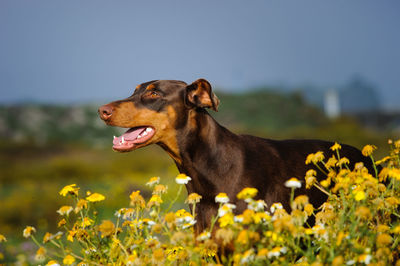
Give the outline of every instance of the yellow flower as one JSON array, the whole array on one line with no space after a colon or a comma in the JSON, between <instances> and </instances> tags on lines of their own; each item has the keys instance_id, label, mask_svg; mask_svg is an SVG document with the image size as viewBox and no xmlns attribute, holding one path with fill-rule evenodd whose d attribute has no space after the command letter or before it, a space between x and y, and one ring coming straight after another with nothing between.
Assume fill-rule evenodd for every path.
<instances>
[{"instance_id":1,"label":"yellow flower","mask_svg":"<svg viewBox=\"0 0 400 266\"><path fill-rule=\"evenodd\" d=\"M335 143L335 144L329 148L333 151L340 150L341 149L341 145L336 142Z\"/></svg>"},{"instance_id":2,"label":"yellow flower","mask_svg":"<svg viewBox=\"0 0 400 266\"><path fill-rule=\"evenodd\" d=\"M396 207L400 204L400 200L393 196L394 197L389 197L385 198L385 202L391 206L392 207Z\"/></svg>"},{"instance_id":3,"label":"yellow flower","mask_svg":"<svg viewBox=\"0 0 400 266\"><path fill-rule=\"evenodd\" d=\"M337 238L336 245L339 246L340 246L342 242L342 240L348 236L348 233L345 233L341 231L337 234Z\"/></svg>"},{"instance_id":4,"label":"yellow flower","mask_svg":"<svg viewBox=\"0 0 400 266\"><path fill-rule=\"evenodd\" d=\"M379 165L387 161L392 157L389 156L387 156L383 158L382 159L375 162L376 165Z\"/></svg>"},{"instance_id":5,"label":"yellow flower","mask_svg":"<svg viewBox=\"0 0 400 266\"><path fill-rule=\"evenodd\" d=\"M221 228L225 227L234 223L234 215L231 213L226 213L226 214L218 219L219 223Z\"/></svg>"},{"instance_id":6,"label":"yellow flower","mask_svg":"<svg viewBox=\"0 0 400 266\"><path fill-rule=\"evenodd\" d=\"M398 225L392 229L392 232L395 234L400 234L400 225Z\"/></svg>"},{"instance_id":7,"label":"yellow flower","mask_svg":"<svg viewBox=\"0 0 400 266\"><path fill-rule=\"evenodd\" d=\"M247 245L248 243L249 238L248 235L248 231L246 230L242 230L238 235L237 240L236 238L236 243L243 245Z\"/></svg>"},{"instance_id":8,"label":"yellow flower","mask_svg":"<svg viewBox=\"0 0 400 266\"><path fill-rule=\"evenodd\" d=\"M370 156L371 154L372 156L373 151L377 149L377 147L373 145L366 145L362 150L362 154L366 157Z\"/></svg>"},{"instance_id":9,"label":"yellow flower","mask_svg":"<svg viewBox=\"0 0 400 266\"><path fill-rule=\"evenodd\" d=\"M46 250L42 247L40 247L37 251L35 256L35 260L38 261L43 261L45 258L46 254Z\"/></svg>"},{"instance_id":10,"label":"yellow flower","mask_svg":"<svg viewBox=\"0 0 400 266\"><path fill-rule=\"evenodd\" d=\"M244 200L248 199L253 198L257 195L258 191L256 188L251 188L247 187L245 188L237 194L237 198L240 199L244 199Z\"/></svg>"},{"instance_id":11,"label":"yellow flower","mask_svg":"<svg viewBox=\"0 0 400 266\"><path fill-rule=\"evenodd\" d=\"M390 244L391 244L392 240L392 238L389 234L383 233L384 234L379 234L376 240L377 244L380 246L386 246Z\"/></svg>"},{"instance_id":12,"label":"yellow flower","mask_svg":"<svg viewBox=\"0 0 400 266\"><path fill-rule=\"evenodd\" d=\"M372 256L368 254L363 254L358 257L358 262L363 263L367 265L368 263L369 265L372 259Z\"/></svg>"},{"instance_id":13,"label":"yellow flower","mask_svg":"<svg viewBox=\"0 0 400 266\"><path fill-rule=\"evenodd\" d=\"M70 184L72 185L68 185L63 188L62 189L59 193L61 195L65 197L68 194L76 195L76 196L78 195L79 187L76 187L76 184Z\"/></svg>"},{"instance_id":14,"label":"yellow flower","mask_svg":"<svg viewBox=\"0 0 400 266\"><path fill-rule=\"evenodd\" d=\"M203 241L209 239L211 236L210 232L206 231L204 231L196 238L198 242L199 241Z\"/></svg>"},{"instance_id":15,"label":"yellow flower","mask_svg":"<svg viewBox=\"0 0 400 266\"><path fill-rule=\"evenodd\" d=\"M187 222L191 221L193 218L191 214L185 210L183 209L177 210L175 214L177 218L176 220L181 223L186 221Z\"/></svg>"},{"instance_id":16,"label":"yellow flower","mask_svg":"<svg viewBox=\"0 0 400 266\"><path fill-rule=\"evenodd\" d=\"M83 209L87 209L88 205L87 207L87 201L84 199L80 199L76 205L75 210L74 209L75 213L77 213Z\"/></svg>"},{"instance_id":17,"label":"yellow flower","mask_svg":"<svg viewBox=\"0 0 400 266\"><path fill-rule=\"evenodd\" d=\"M243 224L248 224L252 223L254 219L255 213L253 210L247 209L243 212L242 217L243 215Z\"/></svg>"},{"instance_id":18,"label":"yellow flower","mask_svg":"<svg viewBox=\"0 0 400 266\"><path fill-rule=\"evenodd\" d=\"M306 182L306 188L308 189L312 187L315 183L317 180L316 181L316 176L317 174L315 170L311 169L306 172L305 180Z\"/></svg>"},{"instance_id":19,"label":"yellow flower","mask_svg":"<svg viewBox=\"0 0 400 266\"><path fill-rule=\"evenodd\" d=\"M236 205L228 203L226 203L222 205L218 210L218 216L221 217L225 215L227 213L232 212L232 210L236 208Z\"/></svg>"},{"instance_id":20,"label":"yellow flower","mask_svg":"<svg viewBox=\"0 0 400 266\"><path fill-rule=\"evenodd\" d=\"M313 153L308 155L306 159L306 164L311 164L309 163L317 164L319 162L323 161L325 157L324 156L323 152L321 151L319 151L314 154Z\"/></svg>"},{"instance_id":21,"label":"yellow flower","mask_svg":"<svg viewBox=\"0 0 400 266\"><path fill-rule=\"evenodd\" d=\"M244 220L244 215L241 214L239 215L234 216L234 222L238 223L242 223Z\"/></svg>"},{"instance_id":22,"label":"yellow flower","mask_svg":"<svg viewBox=\"0 0 400 266\"><path fill-rule=\"evenodd\" d=\"M240 261L240 263L245 265L251 262L254 258L254 251L252 248L244 252L242 257Z\"/></svg>"},{"instance_id":23,"label":"yellow flower","mask_svg":"<svg viewBox=\"0 0 400 266\"><path fill-rule=\"evenodd\" d=\"M132 255L131 255L128 257L126 263L127 261L126 265L130 265L128 266L134 265L134 262L137 258L137 252L134 250Z\"/></svg>"},{"instance_id":24,"label":"yellow flower","mask_svg":"<svg viewBox=\"0 0 400 266\"><path fill-rule=\"evenodd\" d=\"M187 184L191 179L191 177L190 177L185 174L182 174L182 173L178 175L175 179L176 183L179 184Z\"/></svg>"},{"instance_id":25,"label":"yellow flower","mask_svg":"<svg viewBox=\"0 0 400 266\"><path fill-rule=\"evenodd\" d=\"M161 248L159 248L153 251L153 255L152 256L155 262L159 262L159 263L163 262L165 254L164 256L164 250Z\"/></svg>"},{"instance_id":26,"label":"yellow flower","mask_svg":"<svg viewBox=\"0 0 400 266\"><path fill-rule=\"evenodd\" d=\"M190 194L189 194L185 202L186 203L192 204L199 203L202 198L202 196L196 193L192 193Z\"/></svg>"},{"instance_id":27,"label":"yellow flower","mask_svg":"<svg viewBox=\"0 0 400 266\"><path fill-rule=\"evenodd\" d=\"M7 240L5 236L1 234L0 235L0 243L5 242L7 242Z\"/></svg>"},{"instance_id":28,"label":"yellow flower","mask_svg":"<svg viewBox=\"0 0 400 266\"><path fill-rule=\"evenodd\" d=\"M184 248L180 246L176 246L178 247L174 247L166 250L167 255L167 259L171 261L175 260L177 256Z\"/></svg>"},{"instance_id":29,"label":"yellow flower","mask_svg":"<svg viewBox=\"0 0 400 266\"><path fill-rule=\"evenodd\" d=\"M332 262L332 266L342 266L344 263L343 264L344 260L342 256L338 256L334 258Z\"/></svg>"},{"instance_id":30,"label":"yellow flower","mask_svg":"<svg viewBox=\"0 0 400 266\"><path fill-rule=\"evenodd\" d=\"M219 193L215 198L215 202L218 203L227 203L229 202L229 198L226 193Z\"/></svg>"},{"instance_id":31,"label":"yellow flower","mask_svg":"<svg viewBox=\"0 0 400 266\"><path fill-rule=\"evenodd\" d=\"M274 248L270 251L268 253L268 258L277 257L279 257L281 253L282 254L286 253L287 249L286 247L276 247Z\"/></svg>"},{"instance_id":32,"label":"yellow flower","mask_svg":"<svg viewBox=\"0 0 400 266\"><path fill-rule=\"evenodd\" d=\"M63 217L63 219L59 221L57 226L60 227L64 226L66 223L66 221Z\"/></svg>"},{"instance_id":33,"label":"yellow flower","mask_svg":"<svg viewBox=\"0 0 400 266\"><path fill-rule=\"evenodd\" d=\"M304 195L300 195L296 197L293 202L291 207L293 208L291 209L301 209L309 203L309 199L308 196Z\"/></svg>"},{"instance_id":34,"label":"yellow flower","mask_svg":"<svg viewBox=\"0 0 400 266\"><path fill-rule=\"evenodd\" d=\"M307 228L304 230L305 234L310 235L314 233L313 229L311 228Z\"/></svg>"},{"instance_id":35,"label":"yellow flower","mask_svg":"<svg viewBox=\"0 0 400 266\"><path fill-rule=\"evenodd\" d=\"M280 203L273 203L270 208L272 214L273 213L275 212L275 210L282 209L283 209L283 205Z\"/></svg>"},{"instance_id":36,"label":"yellow flower","mask_svg":"<svg viewBox=\"0 0 400 266\"><path fill-rule=\"evenodd\" d=\"M232 242L234 236L234 232L230 229L226 228L221 228L217 230L215 234L215 238L223 245L226 245Z\"/></svg>"},{"instance_id":37,"label":"yellow flower","mask_svg":"<svg viewBox=\"0 0 400 266\"><path fill-rule=\"evenodd\" d=\"M105 200L105 196L101 195L103 194L98 193L94 193L89 196L85 199L91 202L97 202Z\"/></svg>"},{"instance_id":38,"label":"yellow flower","mask_svg":"<svg viewBox=\"0 0 400 266\"><path fill-rule=\"evenodd\" d=\"M271 216L269 215L265 212L259 212L255 213L255 214L253 218L255 223L258 224L261 222L266 222L271 220Z\"/></svg>"},{"instance_id":39,"label":"yellow flower","mask_svg":"<svg viewBox=\"0 0 400 266\"><path fill-rule=\"evenodd\" d=\"M386 225L382 224L381 224L377 226L376 227L376 231L380 233L388 232L390 229L390 227Z\"/></svg>"},{"instance_id":40,"label":"yellow flower","mask_svg":"<svg viewBox=\"0 0 400 266\"><path fill-rule=\"evenodd\" d=\"M301 183L298 179L293 177L286 181L284 185L289 188L299 188L301 187Z\"/></svg>"},{"instance_id":41,"label":"yellow flower","mask_svg":"<svg viewBox=\"0 0 400 266\"><path fill-rule=\"evenodd\" d=\"M369 208L364 206L359 206L361 207L358 207L355 213L356 216L360 217L360 219L365 220L367 220L371 218L371 213Z\"/></svg>"},{"instance_id":42,"label":"yellow flower","mask_svg":"<svg viewBox=\"0 0 400 266\"><path fill-rule=\"evenodd\" d=\"M61 215L67 215L68 217L69 213L74 209L70 206L62 206L58 211L57 209L57 213L59 213Z\"/></svg>"},{"instance_id":43,"label":"yellow flower","mask_svg":"<svg viewBox=\"0 0 400 266\"><path fill-rule=\"evenodd\" d=\"M145 202L143 198L140 194L140 191L139 190L132 192L130 195L130 200L131 198L130 205L132 206L136 206L142 208L146 207L145 206Z\"/></svg>"},{"instance_id":44,"label":"yellow flower","mask_svg":"<svg viewBox=\"0 0 400 266\"><path fill-rule=\"evenodd\" d=\"M393 169L389 169L388 172L388 176L395 179L400 181L400 169L394 168Z\"/></svg>"},{"instance_id":45,"label":"yellow flower","mask_svg":"<svg viewBox=\"0 0 400 266\"><path fill-rule=\"evenodd\" d=\"M350 162L348 158L344 157L342 158L338 161L336 165L339 166L345 165L349 165Z\"/></svg>"},{"instance_id":46,"label":"yellow flower","mask_svg":"<svg viewBox=\"0 0 400 266\"><path fill-rule=\"evenodd\" d=\"M163 194L167 192L167 187L161 184L157 184L154 188L153 190L153 194L157 194L159 195Z\"/></svg>"},{"instance_id":47,"label":"yellow flower","mask_svg":"<svg viewBox=\"0 0 400 266\"><path fill-rule=\"evenodd\" d=\"M46 233L43 238L43 243L46 243L50 241L53 237L53 235L51 233L47 232Z\"/></svg>"},{"instance_id":48,"label":"yellow flower","mask_svg":"<svg viewBox=\"0 0 400 266\"><path fill-rule=\"evenodd\" d=\"M268 253L268 249L267 248L263 248L259 250L257 254L257 258L261 259L265 259L266 258Z\"/></svg>"},{"instance_id":49,"label":"yellow flower","mask_svg":"<svg viewBox=\"0 0 400 266\"><path fill-rule=\"evenodd\" d=\"M69 255L68 255L66 256L65 256L63 260L63 264L68 265L70 265L74 263L75 262L75 258L73 256Z\"/></svg>"},{"instance_id":50,"label":"yellow flower","mask_svg":"<svg viewBox=\"0 0 400 266\"><path fill-rule=\"evenodd\" d=\"M54 260L50 260L46 265L47 266L60 266L60 264L58 262Z\"/></svg>"},{"instance_id":51,"label":"yellow flower","mask_svg":"<svg viewBox=\"0 0 400 266\"><path fill-rule=\"evenodd\" d=\"M330 186L331 182L330 178L326 178L328 179L323 180L320 182L322 186L326 188Z\"/></svg>"},{"instance_id":52,"label":"yellow flower","mask_svg":"<svg viewBox=\"0 0 400 266\"><path fill-rule=\"evenodd\" d=\"M308 216L311 216L312 212L313 214L314 208L312 204L306 204L304 207L304 211L306 212Z\"/></svg>"},{"instance_id":53,"label":"yellow flower","mask_svg":"<svg viewBox=\"0 0 400 266\"><path fill-rule=\"evenodd\" d=\"M29 238L32 234L33 233L37 232L36 231L36 229L35 228L31 226L27 226L23 231L23 235L25 238Z\"/></svg>"},{"instance_id":54,"label":"yellow flower","mask_svg":"<svg viewBox=\"0 0 400 266\"><path fill-rule=\"evenodd\" d=\"M160 196L156 194L154 194L150 199L147 206L150 208L150 207L155 206L160 206L161 202L162 204L163 202Z\"/></svg>"},{"instance_id":55,"label":"yellow flower","mask_svg":"<svg viewBox=\"0 0 400 266\"><path fill-rule=\"evenodd\" d=\"M93 220L87 217L84 217L84 218L81 224L83 228L84 228L93 224L94 222Z\"/></svg>"},{"instance_id":56,"label":"yellow flower","mask_svg":"<svg viewBox=\"0 0 400 266\"><path fill-rule=\"evenodd\" d=\"M325 159L323 152L321 151L319 151L315 153L313 159L313 163L315 164L324 160L324 157Z\"/></svg>"},{"instance_id":57,"label":"yellow flower","mask_svg":"<svg viewBox=\"0 0 400 266\"><path fill-rule=\"evenodd\" d=\"M98 229L101 233L101 237L107 237L112 235L115 231L115 227L113 223L109 220L103 220L102 224L100 224Z\"/></svg>"},{"instance_id":58,"label":"yellow flower","mask_svg":"<svg viewBox=\"0 0 400 266\"><path fill-rule=\"evenodd\" d=\"M166 214L164 219L165 219L166 222L170 224L174 223L176 218L176 217L175 213L171 212L170 212Z\"/></svg>"},{"instance_id":59,"label":"yellow flower","mask_svg":"<svg viewBox=\"0 0 400 266\"><path fill-rule=\"evenodd\" d=\"M151 187L156 184L159 184L160 178L161 177L152 177L146 184L146 185Z\"/></svg>"},{"instance_id":60,"label":"yellow flower","mask_svg":"<svg viewBox=\"0 0 400 266\"><path fill-rule=\"evenodd\" d=\"M74 238L76 234L76 231L74 230L70 230L69 232L68 230L67 240L71 242L75 242L74 241L73 237Z\"/></svg>"},{"instance_id":61,"label":"yellow flower","mask_svg":"<svg viewBox=\"0 0 400 266\"><path fill-rule=\"evenodd\" d=\"M365 192L361 190L360 190L356 192L355 195L355 200L358 201L364 200L366 197Z\"/></svg>"},{"instance_id":62,"label":"yellow flower","mask_svg":"<svg viewBox=\"0 0 400 266\"><path fill-rule=\"evenodd\" d=\"M306 159L305 164L307 165L311 163L312 163L314 155L313 153L312 153L308 155Z\"/></svg>"},{"instance_id":63,"label":"yellow flower","mask_svg":"<svg viewBox=\"0 0 400 266\"><path fill-rule=\"evenodd\" d=\"M337 159L333 156L329 158L325 165L327 167L325 168L330 168L335 167L337 163Z\"/></svg>"},{"instance_id":64,"label":"yellow flower","mask_svg":"<svg viewBox=\"0 0 400 266\"><path fill-rule=\"evenodd\" d=\"M389 176L389 172L390 172L389 168L383 167L379 174L378 173L379 181L386 181L387 177Z\"/></svg>"},{"instance_id":65,"label":"yellow flower","mask_svg":"<svg viewBox=\"0 0 400 266\"><path fill-rule=\"evenodd\" d=\"M216 254L216 248L204 248L206 249L202 249L200 254L201 254L202 257L214 257ZM205 242L209 241L211 240L208 240ZM186 256L188 255L186 254L185 254ZM182 255L182 252L181 253Z\"/></svg>"}]
</instances>

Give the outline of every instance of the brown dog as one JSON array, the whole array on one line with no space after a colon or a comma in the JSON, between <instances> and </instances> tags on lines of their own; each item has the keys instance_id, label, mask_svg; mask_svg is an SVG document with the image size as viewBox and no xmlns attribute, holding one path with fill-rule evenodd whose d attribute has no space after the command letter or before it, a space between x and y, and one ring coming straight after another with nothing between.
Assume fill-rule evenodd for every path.
<instances>
[{"instance_id":1,"label":"brown dog","mask_svg":"<svg viewBox=\"0 0 400 266\"><path fill-rule=\"evenodd\" d=\"M220 192L226 192L232 202L238 205L236 211L241 213L246 207L243 202L236 202L236 194L245 187L256 187L259 192L257 198L263 199L269 205L275 202L281 202L288 210L290 190L284 186L284 182L293 176L302 180L307 170L313 167L304 165L308 154L323 151L326 156L330 157L333 152L329 150L333 143L319 140L285 140L281 141L266 139L248 135L236 135L216 122L209 114L205 108L217 111L219 103L218 99L212 91L211 85L205 79L200 79L189 85L182 81L166 80L155 80L138 85L131 97L104 105L98 109L100 116L108 125L129 128L123 135L114 139L113 144L113 149L120 152L131 151L154 143L159 145L169 154L176 164L180 172L188 175L193 179L186 186L189 193L195 192L202 195L203 199L198 206L196 231L200 232L210 225L211 217L217 213L218 206L215 202L215 196ZM341 155L346 157L352 162L362 162L371 170L371 161L362 155L358 149L347 145L342 145ZM308 195L312 204L317 207L326 199L323 193L315 188L307 190L303 187L296 192Z\"/></svg>"}]
</instances>

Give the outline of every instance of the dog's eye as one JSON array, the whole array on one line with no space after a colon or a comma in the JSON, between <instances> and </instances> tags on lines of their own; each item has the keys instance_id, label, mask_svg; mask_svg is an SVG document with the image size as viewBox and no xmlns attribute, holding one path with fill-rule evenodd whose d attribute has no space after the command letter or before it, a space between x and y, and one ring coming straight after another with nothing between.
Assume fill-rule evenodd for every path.
<instances>
[{"instance_id":1,"label":"dog's eye","mask_svg":"<svg viewBox=\"0 0 400 266\"><path fill-rule=\"evenodd\" d=\"M161 94L159 92L155 91L148 91L144 96L145 98L150 99L156 99L160 98Z\"/></svg>"},{"instance_id":2,"label":"dog's eye","mask_svg":"<svg viewBox=\"0 0 400 266\"><path fill-rule=\"evenodd\" d=\"M161 95L159 93L155 91L151 91L149 94L149 97L152 98L157 98Z\"/></svg>"}]
</instances>

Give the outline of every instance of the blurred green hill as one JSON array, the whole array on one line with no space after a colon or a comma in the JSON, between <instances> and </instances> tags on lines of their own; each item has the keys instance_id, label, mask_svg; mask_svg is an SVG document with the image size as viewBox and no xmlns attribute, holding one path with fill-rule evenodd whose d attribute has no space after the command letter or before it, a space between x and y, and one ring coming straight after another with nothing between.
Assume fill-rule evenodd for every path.
<instances>
[{"instance_id":1,"label":"blurred green hill","mask_svg":"<svg viewBox=\"0 0 400 266\"><path fill-rule=\"evenodd\" d=\"M357 116L349 117L342 117L336 120L329 120L319 108L306 102L300 93L280 93L269 90L258 90L241 94L217 93L221 101L219 113L210 112L220 123L237 133L253 133L264 137L283 138L321 138L340 141L356 141L358 145L359 136L353 138L345 133L348 128L350 134L359 134L353 130L366 131L358 121L368 125L365 115L360 115L363 119L357 121ZM0 106L0 138L4 141L10 141L18 143L33 143L38 145L76 143L94 147L104 147L109 145L113 135L119 135L125 130L106 126L98 117L97 110L100 105L57 105L35 104L20 104L16 105ZM375 133L386 134L382 126L374 128L369 125L368 131L363 133L367 139Z\"/></svg>"}]
</instances>

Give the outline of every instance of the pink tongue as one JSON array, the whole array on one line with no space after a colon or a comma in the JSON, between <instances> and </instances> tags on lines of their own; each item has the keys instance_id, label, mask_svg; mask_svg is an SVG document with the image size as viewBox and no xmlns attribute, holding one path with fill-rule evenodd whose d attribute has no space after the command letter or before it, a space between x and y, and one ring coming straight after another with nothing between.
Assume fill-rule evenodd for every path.
<instances>
[{"instance_id":1,"label":"pink tongue","mask_svg":"<svg viewBox=\"0 0 400 266\"><path fill-rule=\"evenodd\" d=\"M114 140L113 138L113 143L114 145L118 145L121 141L122 143L122 137L124 137L124 140L129 141L135 140L139 134L146 130L146 127L141 127L137 128L132 128L127 131L121 136L117 137Z\"/></svg>"}]
</instances>

